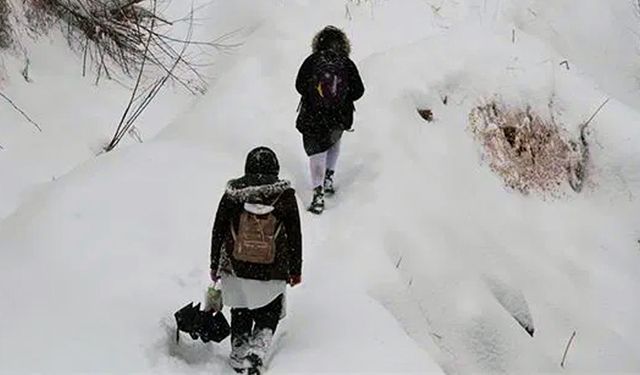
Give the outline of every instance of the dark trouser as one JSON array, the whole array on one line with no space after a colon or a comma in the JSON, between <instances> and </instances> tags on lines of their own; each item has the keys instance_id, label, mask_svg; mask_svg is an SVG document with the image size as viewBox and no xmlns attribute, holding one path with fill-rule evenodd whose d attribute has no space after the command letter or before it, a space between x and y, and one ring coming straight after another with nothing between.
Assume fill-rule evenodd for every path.
<instances>
[{"instance_id":1,"label":"dark trouser","mask_svg":"<svg viewBox=\"0 0 640 375\"><path fill-rule=\"evenodd\" d=\"M277 328L282 310L283 295L280 295L267 305L256 309L240 308L231 308L231 331L232 337L249 337L255 332L265 329L270 329L273 333Z\"/></svg>"},{"instance_id":2,"label":"dark trouser","mask_svg":"<svg viewBox=\"0 0 640 375\"><path fill-rule=\"evenodd\" d=\"M344 131L340 129L338 130L332 130L324 131L317 133L303 133L302 137L304 149L308 156L309 156L324 152L330 149L334 144L340 140Z\"/></svg>"}]
</instances>

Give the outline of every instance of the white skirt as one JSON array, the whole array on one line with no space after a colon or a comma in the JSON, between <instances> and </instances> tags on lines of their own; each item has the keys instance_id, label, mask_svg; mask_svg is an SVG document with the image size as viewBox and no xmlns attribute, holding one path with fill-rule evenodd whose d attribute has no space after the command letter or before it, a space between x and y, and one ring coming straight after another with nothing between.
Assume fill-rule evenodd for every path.
<instances>
[{"instance_id":1,"label":"white skirt","mask_svg":"<svg viewBox=\"0 0 640 375\"><path fill-rule=\"evenodd\" d=\"M222 300L224 305L233 308L243 308L254 309L262 307L268 304L281 294L285 294L286 290L286 282L283 280L274 280L264 281L241 278L230 274L222 273L221 278Z\"/></svg>"}]
</instances>

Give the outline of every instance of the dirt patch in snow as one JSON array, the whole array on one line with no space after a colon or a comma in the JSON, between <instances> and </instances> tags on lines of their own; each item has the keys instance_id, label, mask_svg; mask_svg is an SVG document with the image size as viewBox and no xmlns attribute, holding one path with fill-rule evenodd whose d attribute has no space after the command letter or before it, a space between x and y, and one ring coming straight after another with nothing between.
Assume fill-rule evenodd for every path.
<instances>
[{"instance_id":1,"label":"dirt patch in snow","mask_svg":"<svg viewBox=\"0 0 640 375\"><path fill-rule=\"evenodd\" d=\"M491 169L502 178L507 186L524 194L534 192L557 197L562 190L563 183L567 182L575 192L581 191L585 175L586 145L571 139L564 129L551 120L546 119L528 107L521 108L508 106L498 101L491 101L486 104L474 108L469 115L469 127L475 138L483 146L483 159L488 162Z\"/></svg>"}]
</instances>

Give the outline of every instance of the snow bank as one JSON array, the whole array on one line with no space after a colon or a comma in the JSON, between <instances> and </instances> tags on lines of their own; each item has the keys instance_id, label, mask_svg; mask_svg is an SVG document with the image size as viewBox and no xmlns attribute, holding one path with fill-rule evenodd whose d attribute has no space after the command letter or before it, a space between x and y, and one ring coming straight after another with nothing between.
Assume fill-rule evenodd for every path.
<instances>
[{"instance_id":1,"label":"snow bank","mask_svg":"<svg viewBox=\"0 0 640 375\"><path fill-rule=\"evenodd\" d=\"M0 92L7 96L42 128L41 132L0 97L0 170L3 174L0 201L0 219L6 218L42 186L64 175L83 162L95 157L111 139L130 97L133 84L132 80L114 72L114 80L108 80L104 76L96 86L97 73L88 66L86 77L82 77L83 64L82 56L71 51L62 33L53 28L50 36L43 36L34 41L23 26L14 32L20 33L19 46L12 52L4 51L0 59ZM182 92L179 88L168 85L136 123L137 134L144 140L150 139L169 123L195 98ZM162 12L172 19L183 18L190 10L192 4L178 1L163 7ZM193 40L211 40L230 31L212 26L205 28L195 25ZM194 54L208 53L205 60L215 60L219 51L203 50L194 48L188 52ZM177 22L173 31L178 39L186 34L187 23ZM120 146L135 144L139 141L132 136L127 136ZM207 8L203 7L204 1L196 1L192 5L206 14ZM23 5L15 4L14 13L21 14ZM233 35L223 41L227 43L235 43Z\"/></svg>"},{"instance_id":2,"label":"snow bank","mask_svg":"<svg viewBox=\"0 0 640 375\"><path fill-rule=\"evenodd\" d=\"M405 279L405 285L420 306L436 343L455 372L490 372L557 371L564 346L574 329L582 337L571 348L569 369L577 371L627 371L639 369L636 313L640 307L631 296L640 285L636 272L640 260L636 245L638 220L632 213L637 205L634 199L639 187L635 171L639 158L630 155L637 142L637 113L615 101L594 120L589 138L592 152L591 189L580 196L569 192L564 198L545 201L537 197L525 197L506 189L479 156L478 146L467 129L467 114L484 99L498 94L508 103L531 106L537 111L555 119L570 133L576 134L578 125L585 122L606 96L580 75L554 68L562 58L537 39L522 33L514 44L510 28L491 25L466 27L366 59L364 81L369 82L367 99L359 108L362 137L368 140L360 151L375 153L373 169L379 172L375 190L375 212L381 218L371 230ZM514 306L506 306L486 282L487 277L510 287ZM524 312L534 318L536 331L532 339L511 316ZM437 121L426 124L417 114L415 108L432 108ZM418 326L410 320L405 326ZM441 101L446 95L449 105Z\"/></svg>"}]
</instances>

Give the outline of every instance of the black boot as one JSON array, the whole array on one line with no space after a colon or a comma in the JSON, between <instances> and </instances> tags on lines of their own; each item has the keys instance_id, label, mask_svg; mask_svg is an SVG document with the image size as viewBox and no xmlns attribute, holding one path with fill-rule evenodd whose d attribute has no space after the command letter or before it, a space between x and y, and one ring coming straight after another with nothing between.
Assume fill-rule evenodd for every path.
<instances>
[{"instance_id":1,"label":"black boot","mask_svg":"<svg viewBox=\"0 0 640 375\"><path fill-rule=\"evenodd\" d=\"M247 370L247 374L250 375L259 375L262 373L263 367L263 360L256 354L250 354L247 356L247 360L251 363L251 368L250 366Z\"/></svg>"},{"instance_id":2,"label":"black boot","mask_svg":"<svg viewBox=\"0 0 640 375\"><path fill-rule=\"evenodd\" d=\"M324 191L325 195L330 196L335 194L335 191L333 177L335 173L335 171L328 169L327 169L325 173L324 186Z\"/></svg>"},{"instance_id":3,"label":"black boot","mask_svg":"<svg viewBox=\"0 0 640 375\"><path fill-rule=\"evenodd\" d=\"M311 204L310 205L308 209L309 212L316 214L320 214L323 212L325 204L324 203L324 191L322 186L317 186L319 187L314 188L314 193Z\"/></svg>"},{"instance_id":4,"label":"black boot","mask_svg":"<svg viewBox=\"0 0 640 375\"><path fill-rule=\"evenodd\" d=\"M229 363L232 368L238 373L243 373L251 367L252 367L252 364L247 358L249 352L250 346L248 338L243 335L243 336L232 337L231 341L231 345L232 349L230 354Z\"/></svg>"}]
</instances>

